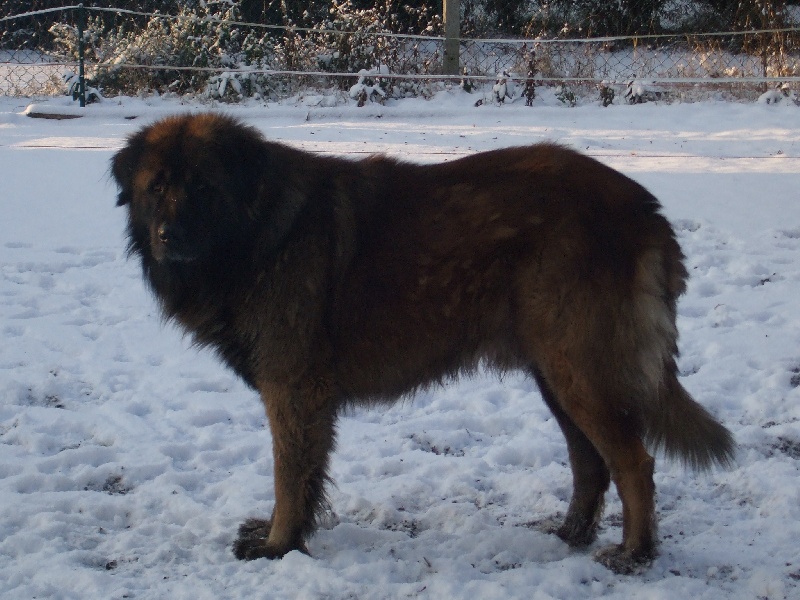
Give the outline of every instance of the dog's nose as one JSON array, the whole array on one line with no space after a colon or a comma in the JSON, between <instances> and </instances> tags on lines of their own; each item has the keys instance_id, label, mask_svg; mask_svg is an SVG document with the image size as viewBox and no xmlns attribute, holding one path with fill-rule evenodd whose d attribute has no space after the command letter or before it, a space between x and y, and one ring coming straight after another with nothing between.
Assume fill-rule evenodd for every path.
<instances>
[{"instance_id":1,"label":"dog's nose","mask_svg":"<svg viewBox=\"0 0 800 600\"><path fill-rule=\"evenodd\" d=\"M163 243L166 243L170 240L172 231L170 226L166 223L162 223L158 228L157 232L159 240Z\"/></svg>"}]
</instances>

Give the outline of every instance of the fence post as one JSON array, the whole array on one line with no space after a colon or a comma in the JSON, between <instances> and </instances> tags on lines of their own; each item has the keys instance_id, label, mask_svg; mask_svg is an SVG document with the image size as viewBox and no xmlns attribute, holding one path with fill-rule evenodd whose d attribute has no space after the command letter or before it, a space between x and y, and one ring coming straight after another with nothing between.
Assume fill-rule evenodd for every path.
<instances>
[{"instance_id":1,"label":"fence post","mask_svg":"<svg viewBox=\"0 0 800 600\"><path fill-rule=\"evenodd\" d=\"M459 74L460 21L460 0L443 0L443 16L445 39L443 63L443 73L447 75L455 75Z\"/></svg>"},{"instance_id":2,"label":"fence post","mask_svg":"<svg viewBox=\"0 0 800 600\"><path fill-rule=\"evenodd\" d=\"M85 11L84 6L82 3L78 5L78 22L77 26L78 32L78 49L79 71L79 103L80 107L85 107L86 103L84 61L84 39L85 17Z\"/></svg>"}]
</instances>

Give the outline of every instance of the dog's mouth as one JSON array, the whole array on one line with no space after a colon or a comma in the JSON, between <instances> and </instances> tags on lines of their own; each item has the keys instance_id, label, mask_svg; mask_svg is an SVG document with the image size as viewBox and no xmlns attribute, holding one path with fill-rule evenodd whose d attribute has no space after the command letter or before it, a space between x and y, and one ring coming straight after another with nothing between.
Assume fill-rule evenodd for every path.
<instances>
[{"instance_id":1,"label":"dog's mouth","mask_svg":"<svg viewBox=\"0 0 800 600\"><path fill-rule=\"evenodd\" d=\"M187 263L193 262L197 259L197 255L189 254L171 248L162 246L153 249L153 255L157 262L162 263L166 262Z\"/></svg>"},{"instance_id":2,"label":"dog's mouth","mask_svg":"<svg viewBox=\"0 0 800 600\"><path fill-rule=\"evenodd\" d=\"M163 223L151 232L151 252L156 261L160 263L165 262L175 262L186 263L195 261L198 257L196 250L187 241L188 237L184 229L179 226Z\"/></svg>"}]
</instances>

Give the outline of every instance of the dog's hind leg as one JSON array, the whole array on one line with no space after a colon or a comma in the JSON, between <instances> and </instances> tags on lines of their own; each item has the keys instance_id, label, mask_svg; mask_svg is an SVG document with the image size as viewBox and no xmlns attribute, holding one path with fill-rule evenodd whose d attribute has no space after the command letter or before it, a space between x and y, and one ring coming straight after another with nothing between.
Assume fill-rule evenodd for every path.
<instances>
[{"instance_id":1,"label":"dog's hind leg","mask_svg":"<svg viewBox=\"0 0 800 600\"><path fill-rule=\"evenodd\" d=\"M603 459L595 447L560 406L552 391L538 372L534 370L534 375L544 400L556 419L567 441L573 480L573 491L567 514L560 526L555 527L551 530L568 544L574 547L588 546L595 541L599 521L602 515L604 503L604 495L610 485L610 473Z\"/></svg>"},{"instance_id":2,"label":"dog's hind leg","mask_svg":"<svg viewBox=\"0 0 800 600\"><path fill-rule=\"evenodd\" d=\"M637 426L629 416L615 411L612 407L606 406L605 410L596 404L588 411L584 402L577 403L567 399L565 411L596 449L606 464L617 489L623 508L623 521L622 544L603 549L596 555L597 560L617 573L629 573L654 558L656 553L655 488L653 480L654 460L647 452L637 433Z\"/></svg>"},{"instance_id":3,"label":"dog's hind leg","mask_svg":"<svg viewBox=\"0 0 800 600\"><path fill-rule=\"evenodd\" d=\"M621 432L624 426L606 431L602 435L608 437L598 444L608 458L611 474L623 505L623 538L621 544L609 546L598 551L595 555L596 560L613 571L619 573L632 573L650 562L657 555L657 545L655 507L655 486L653 481L654 461L638 438Z\"/></svg>"},{"instance_id":4,"label":"dog's hind leg","mask_svg":"<svg viewBox=\"0 0 800 600\"><path fill-rule=\"evenodd\" d=\"M325 385L316 382L290 385L261 385L262 398L266 406L273 442L275 503L271 519L267 521L250 519L242 525L233 549L237 558L248 560L260 558L278 558L295 549L307 553L305 539L314 531L318 517L326 505L324 488L329 479L327 474L330 454L334 447L336 413L334 403Z\"/></svg>"},{"instance_id":5,"label":"dog's hind leg","mask_svg":"<svg viewBox=\"0 0 800 600\"><path fill-rule=\"evenodd\" d=\"M624 403L600 382L594 382L585 369L576 368L576 363L562 358L543 368L546 390L549 384L552 394L548 402L556 405L555 415L562 411L568 419L561 417L560 421L571 423L581 434L574 432L569 424L564 429L571 451L577 458L572 465L589 456L588 466L579 465L575 474L576 480L588 480L588 473L600 471L595 454L587 448L593 447L606 466L616 487L623 506L623 538L621 544L600 550L596 556L597 560L617 573L632 573L656 556L655 488L653 480L654 460L647 452L641 438L641 424L635 411L623 409ZM599 484L584 484L574 513L585 520L590 509L597 507L598 501L591 497L599 491ZM572 447L584 449L575 453Z\"/></svg>"}]
</instances>

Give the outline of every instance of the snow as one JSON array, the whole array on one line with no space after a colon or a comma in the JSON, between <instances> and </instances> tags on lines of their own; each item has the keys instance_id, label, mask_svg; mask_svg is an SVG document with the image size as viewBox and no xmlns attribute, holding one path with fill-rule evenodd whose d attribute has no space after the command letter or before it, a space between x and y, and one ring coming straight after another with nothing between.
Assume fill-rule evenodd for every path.
<instances>
[{"instance_id":1,"label":"snow","mask_svg":"<svg viewBox=\"0 0 800 600\"><path fill-rule=\"evenodd\" d=\"M80 120L44 120L25 117L26 100L0 98L0 332L0 596L4 598L511 598L790 599L800 597L800 201L800 110L792 103L697 103L562 107L547 90L539 89L533 109L519 101L496 106L488 99L476 109L477 95L455 90L428 100L406 100L357 108L311 94L279 105L210 106L163 99L106 100L83 110ZM410 160L434 163L489 149L553 139L586 152L644 184L659 197L677 230L693 278L679 306L682 382L735 433L739 448L735 467L697 475L659 458L656 479L662 553L646 573L618 576L533 525L566 511L571 485L565 442L531 382L518 375L473 377L382 410L356 410L342 418L333 464L332 512L309 545L313 558L294 552L279 561L238 562L229 550L240 521L269 514L273 502L270 440L261 406L253 394L207 351L196 351L175 327L162 323L135 262L125 259L124 211L116 207L108 160L128 134L168 113L211 109L239 116L271 137L311 151L356 157L379 151ZM620 540L621 504L611 491L597 547ZM69 100L51 100L33 110L74 114Z\"/></svg>"}]
</instances>

